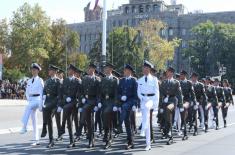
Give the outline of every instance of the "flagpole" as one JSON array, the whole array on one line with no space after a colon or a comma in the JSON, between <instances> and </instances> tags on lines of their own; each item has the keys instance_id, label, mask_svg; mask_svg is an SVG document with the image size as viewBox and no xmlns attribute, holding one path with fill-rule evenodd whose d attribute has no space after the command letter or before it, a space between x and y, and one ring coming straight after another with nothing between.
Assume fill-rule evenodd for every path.
<instances>
[{"instance_id":1,"label":"flagpole","mask_svg":"<svg viewBox=\"0 0 235 155\"><path fill-rule=\"evenodd\" d=\"M103 66L106 62L106 43L107 35L106 37L107 33L106 35L107 31L106 29L107 27L107 5L106 0L103 0L103 17L102 21L103 19L103 23L102 38L102 60Z\"/></svg>"}]
</instances>

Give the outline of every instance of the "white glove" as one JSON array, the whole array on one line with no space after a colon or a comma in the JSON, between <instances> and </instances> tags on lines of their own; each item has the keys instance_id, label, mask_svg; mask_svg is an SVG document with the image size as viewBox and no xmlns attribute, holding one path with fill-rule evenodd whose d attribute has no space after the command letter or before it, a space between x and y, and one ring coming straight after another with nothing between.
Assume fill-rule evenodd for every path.
<instances>
[{"instance_id":1,"label":"white glove","mask_svg":"<svg viewBox=\"0 0 235 155\"><path fill-rule=\"evenodd\" d=\"M192 103L191 101L191 108L194 104L193 101Z\"/></svg>"},{"instance_id":2,"label":"white glove","mask_svg":"<svg viewBox=\"0 0 235 155\"><path fill-rule=\"evenodd\" d=\"M97 112L99 108L96 106L94 108L95 113L96 112Z\"/></svg>"},{"instance_id":3,"label":"white glove","mask_svg":"<svg viewBox=\"0 0 235 155\"><path fill-rule=\"evenodd\" d=\"M199 106L201 104L198 102L196 102L196 105Z\"/></svg>"},{"instance_id":4,"label":"white glove","mask_svg":"<svg viewBox=\"0 0 235 155\"><path fill-rule=\"evenodd\" d=\"M85 105L86 100L84 97L82 100L83 105L84 103Z\"/></svg>"},{"instance_id":5,"label":"white glove","mask_svg":"<svg viewBox=\"0 0 235 155\"><path fill-rule=\"evenodd\" d=\"M159 112L162 113L165 111L161 108Z\"/></svg>"},{"instance_id":6,"label":"white glove","mask_svg":"<svg viewBox=\"0 0 235 155\"><path fill-rule=\"evenodd\" d=\"M122 108L120 107L119 106L118 110L121 114L122 111Z\"/></svg>"},{"instance_id":7,"label":"white glove","mask_svg":"<svg viewBox=\"0 0 235 155\"><path fill-rule=\"evenodd\" d=\"M167 98L164 98L164 102L167 103L168 103L169 97L165 97Z\"/></svg>"},{"instance_id":8,"label":"white glove","mask_svg":"<svg viewBox=\"0 0 235 155\"><path fill-rule=\"evenodd\" d=\"M71 102L71 98L69 97L67 97L66 100L67 103Z\"/></svg>"},{"instance_id":9,"label":"white glove","mask_svg":"<svg viewBox=\"0 0 235 155\"><path fill-rule=\"evenodd\" d=\"M122 96L121 99L122 101L126 101L127 100L127 96Z\"/></svg>"},{"instance_id":10,"label":"white glove","mask_svg":"<svg viewBox=\"0 0 235 155\"><path fill-rule=\"evenodd\" d=\"M113 108L114 113L115 112L119 109L115 106Z\"/></svg>"},{"instance_id":11,"label":"white glove","mask_svg":"<svg viewBox=\"0 0 235 155\"><path fill-rule=\"evenodd\" d=\"M45 101L46 99L46 94L45 96L44 94L42 99Z\"/></svg>"},{"instance_id":12,"label":"white glove","mask_svg":"<svg viewBox=\"0 0 235 155\"><path fill-rule=\"evenodd\" d=\"M38 106L40 107L38 108L41 113L42 111L42 106Z\"/></svg>"},{"instance_id":13,"label":"white glove","mask_svg":"<svg viewBox=\"0 0 235 155\"><path fill-rule=\"evenodd\" d=\"M132 111L136 112L137 108L138 107L134 106L132 107Z\"/></svg>"},{"instance_id":14,"label":"white glove","mask_svg":"<svg viewBox=\"0 0 235 155\"><path fill-rule=\"evenodd\" d=\"M61 107L58 107L57 110L58 114L59 113L63 110Z\"/></svg>"},{"instance_id":15,"label":"white glove","mask_svg":"<svg viewBox=\"0 0 235 155\"><path fill-rule=\"evenodd\" d=\"M194 110L197 110L198 109L198 105L194 105Z\"/></svg>"},{"instance_id":16,"label":"white glove","mask_svg":"<svg viewBox=\"0 0 235 155\"><path fill-rule=\"evenodd\" d=\"M183 112L184 110L184 108L180 108L180 112Z\"/></svg>"},{"instance_id":17,"label":"white glove","mask_svg":"<svg viewBox=\"0 0 235 155\"><path fill-rule=\"evenodd\" d=\"M79 108L78 111L80 113L84 110L81 108Z\"/></svg>"},{"instance_id":18,"label":"white glove","mask_svg":"<svg viewBox=\"0 0 235 155\"><path fill-rule=\"evenodd\" d=\"M101 108L102 106L102 104L100 103L98 103L98 108Z\"/></svg>"}]
</instances>

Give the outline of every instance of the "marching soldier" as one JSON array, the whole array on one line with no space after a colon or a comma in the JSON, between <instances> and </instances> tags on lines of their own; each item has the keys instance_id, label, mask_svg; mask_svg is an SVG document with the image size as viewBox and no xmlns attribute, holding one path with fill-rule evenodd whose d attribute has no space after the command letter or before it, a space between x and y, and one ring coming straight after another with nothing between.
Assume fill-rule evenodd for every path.
<instances>
[{"instance_id":1,"label":"marching soldier","mask_svg":"<svg viewBox=\"0 0 235 155\"><path fill-rule=\"evenodd\" d=\"M53 124L52 119L54 114L57 110L57 105L59 101L60 97L60 84L59 80L56 76L56 71L57 73L58 68L50 64L48 73L50 77L50 78L46 80L43 92L43 97L45 100L45 102L43 108L43 122L48 126L49 138L49 143L47 147L50 148L54 147L53 130Z\"/></svg>"},{"instance_id":2,"label":"marching soldier","mask_svg":"<svg viewBox=\"0 0 235 155\"><path fill-rule=\"evenodd\" d=\"M215 121L216 125L216 129L217 131L219 127L218 124L218 100L216 91L215 87L211 85L212 81L211 77L206 77L205 86L206 84L206 92L208 99L208 103L206 107L206 110L211 110L212 107L213 109L212 108L214 115L213 121ZM208 129L208 125L207 124L205 128L206 133Z\"/></svg>"},{"instance_id":3,"label":"marching soldier","mask_svg":"<svg viewBox=\"0 0 235 155\"><path fill-rule=\"evenodd\" d=\"M68 148L75 147L75 144L73 135L72 120L72 113L74 108L76 108L77 98L77 97L81 90L80 90L79 86L80 84L78 79L74 76L76 71L76 67L70 64L69 68L68 69L68 77L64 80L62 85L61 88L61 100L62 100L58 109L61 109L63 108L63 119L62 123L61 134L64 134L65 132L65 124L67 121L67 126L69 134L70 142L70 143L68 146ZM58 110L60 111L62 110Z\"/></svg>"},{"instance_id":4,"label":"marching soldier","mask_svg":"<svg viewBox=\"0 0 235 155\"><path fill-rule=\"evenodd\" d=\"M124 121L126 129L127 134L127 138L128 142L126 147L127 151L128 149L132 149L134 148L133 137L133 128L131 128L130 116L132 111L136 109L137 99L138 99L137 94L137 83L136 79L132 77L132 74L134 70L128 63L124 68L124 78L121 79L119 84L118 87L118 98L121 102L121 117L120 129L122 126L122 122Z\"/></svg>"},{"instance_id":5,"label":"marching soldier","mask_svg":"<svg viewBox=\"0 0 235 155\"><path fill-rule=\"evenodd\" d=\"M60 102L62 101L60 100L59 99L57 106L57 111L55 112L56 126L57 124L58 138L57 137L56 141L61 141L63 138L61 132L61 110L63 110L58 108L60 104L59 103ZM60 93L61 91L61 87L63 83L64 77L64 71L62 69L58 68L57 77L59 79L60 87Z\"/></svg>"},{"instance_id":6,"label":"marching soldier","mask_svg":"<svg viewBox=\"0 0 235 155\"><path fill-rule=\"evenodd\" d=\"M145 149L146 151L151 150L151 144L150 125L150 110L152 109L156 110L159 102L159 87L157 78L151 75L151 69L153 69L154 68L152 64L150 62L146 61L145 60L143 67L143 72L144 76L139 79L138 82L138 87L137 91L138 97L140 100L140 106L142 114L142 121L141 136L146 137L146 145L147 145Z\"/></svg>"},{"instance_id":7,"label":"marching soldier","mask_svg":"<svg viewBox=\"0 0 235 155\"><path fill-rule=\"evenodd\" d=\"M43 101L43 93L44 83L43 81L38 75L41 70L41 68L37 63L33 63L31 66L31 72L33 77L32 78L28 80L26 90L26 98L28 102L28 104L26 107L22 120L23 126L20 132L22 134L26 133L27 131L27 126L30 115L31 115L32 122L34 134L35 142L31 145L33 146L40 145L39 140L39 130L37 122L37 112L38 108L41 112L42 111Z\"/></svg>"},{"instance_id":8,"label":"marching soldier","mask_svg":"<svg viewBox=\"0 0 235 155\"><path fill-rule=\"evenodd\" d=\"M79 95L77 101L75 108L73 110L73 115L72 113L73 117L72 115L73 119L72 117L75 127L75 135L74 133L75 137L75 141L78 141L79 139L79 118L78 113L79 105L82 105L80 104L80 100ZM80 91L81 89L81 85L82 81L81 78L83 71L79 70L81 69L76 68L75 75L76 79L77 78L79 82Z\"/></svg>"},{"instance_id":9,"label":"marching soldier","mask_svg":"<svg viewBox=\"0 0 235 155\"><path fill-rule=\"evenodd\" d=\"M223 105L227 104L226 103L226 100L223 87L220 86L220 82L218 78L217 77L214 81L213 85L214 85L218 99L218 108L217 106L218 112L220 108L224 106Z\"/></svg>"},{"instance_id":10,"label":"marching soldier","mask_svg":"<svg viewBox=\"0 0 235 155\"><path fill-rule=\"evenodd\" d=\"M184 111L183 105L182 92L181 87L179 81L174 79L173 77L175 70L171 67L170 66L167 70L166 75L167 79L163 80L163 81L160 88L161 98L162 101L160 107L160 112L164 114L164 124L165 122L163 133L164 131L164 135L163 138L168 138L167 144L169 145L173 143L172 127L173 113L173 112L177 105L180 109L180 113Z\"/></svg>"},{"instance_id":11,"label":"marching soldier","mask_svg":"<svg viewBox=\"0 0 235 155\"><path fill-rule=\"evenodd\" d=\"M207 105L207 98L205 90L205 88L204 84L198 81L198 74L196 73L192 73L191 78L193 85L195 93L196 99L199 105L199 109L201 116L200 114L201 122L201 127L203 128L205 124L208 124L208 110L205 109L205 108ZM195 121L197 122L197 116L193 116L194 119L196 119ZM197 132L197 125L195 125L195 129Z\"/></svg>"},{"instance_id":12,"label":"marching soldier","mask_svg":"<svg viewBox=\"0 0 235 155\"><path fill-rule=\"evenodd\" d=\"M117 94L118 78L113 75L112 72L114 67L112 64L108 63L105 64L104 70L106 77L102 78L101 81L101 85L100 89L101 95L102 111L102 115L104 130L105 134L104 135L104 142L106 143L104 149L107 149L111 147L111 143L113 138L112 136L113 128L113 120L115 112L119 111L118 110L118 108L116 104L117 102ZM99 109L101 106L100 104Z\"/></svg>"},{"instance_id":13,"label":"marching soldier","mask_svg":"<svg viewBox=\"0 0 235 155\"><path fill-rule=\"evenodd\" d=\"M88 149L89 148L94 147L94 111L98 111L98 107L96 106L99 101L100 82L100 78L99 77L95 75L95 73L97 66L94 64L90 64L88 70L88 75L85 76L82 80L82 97L81 95L82 101L82 110L81 114L79 132L79 136L81 136L82 129L85 125L86 123L88 133L87 137L89 141Z\"/></svg>"},{"instance_id":14,"label":"marching soldier","mask_svg":"<svg viewBox=\"0 0 235 155\"><path fill-rule=\"evenodd\" d=\"M227 119L226 121L227 116L228 108L231 104L234 105L233 97L232 93L232 89L229 87L229 83L227 79L224 79L223 82L223 86L225 97L226 102L223 106L222 104L222 113L224 122L224 126L226 129L227 125Z\"/></svg>"},{"instance_id":15,"label":"marching soldier","mask_svg":"<svg viewBox=\"0 0 235 155\"><path fill-rule=\"evenodd\" d=\"M184 130L183 135L184 133L182 140L186 140L188 139L187 130L187 121L189 117L190 119L190 129L193 123L194 123L194 135L198 134L197 133L197 129L195 126L197 126L197 118L194 118L193 121L191 119L193 115L197 115L194 113L197 113L198 105L196 105L196 100L194 91L193 86L191 81L187 80L186 76L189 74L185 71L181 71L180 76L180 83L182 91L183 99L183 104L184 110L185 111L181 112L181 120Z\"/></svg>"}]
</instances>

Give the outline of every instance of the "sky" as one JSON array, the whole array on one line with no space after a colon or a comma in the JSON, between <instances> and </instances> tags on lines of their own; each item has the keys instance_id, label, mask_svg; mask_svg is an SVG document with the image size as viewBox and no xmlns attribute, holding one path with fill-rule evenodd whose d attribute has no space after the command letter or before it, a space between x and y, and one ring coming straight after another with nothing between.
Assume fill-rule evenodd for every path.
<instances>
[{"instance_id":1,"label":"sky","mask_svg":"<svg viewBox=\"0 0 235 155\"><path fill-rule=\"evenodd\" d=\"M94 0L1 0L0 5L0 19L7 18L9 22L13 14L13 11L15 11L22 5L26 2L27 2L32 5L38 3L43 9L52 20L60 18L66 19L67 23L72 23L83 22L84 20L84 14L83 10L86 5L91 1L96 1ZM208 12L229 11L235 11L235 0L179 0L176 2L182 4L188 9L185 9L189 12L193 12L195 10L203 10L203 12ZM108 11L109 10L113 8L117 8L122 4L126 4L130 1L128 0L107 0ZM170 0L165 0L166 4L170 4ZM100 0L101 2L104 0Z\"/></svg>"}]
</instances>

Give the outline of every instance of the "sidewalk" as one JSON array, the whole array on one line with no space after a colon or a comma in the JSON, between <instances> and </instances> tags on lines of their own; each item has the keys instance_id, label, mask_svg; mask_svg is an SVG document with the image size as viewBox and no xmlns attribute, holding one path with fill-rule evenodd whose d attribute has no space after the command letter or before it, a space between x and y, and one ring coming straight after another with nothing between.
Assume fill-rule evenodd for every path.
<instances>
[{"instance_id":1,"label":"sidewalk","mask_svg":"<svg viewBox=\"0 0 235 155\"><path fill-rule=\"evenodd\" d=\"M0 99L0 106L23 106L27 105L27 101L26 100L22 100L14 99L16 100L10 99Z\"/></svg>"}]
</instances>

